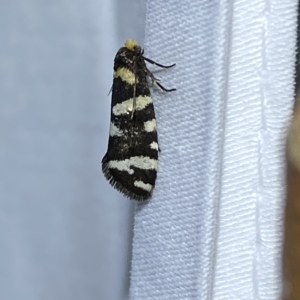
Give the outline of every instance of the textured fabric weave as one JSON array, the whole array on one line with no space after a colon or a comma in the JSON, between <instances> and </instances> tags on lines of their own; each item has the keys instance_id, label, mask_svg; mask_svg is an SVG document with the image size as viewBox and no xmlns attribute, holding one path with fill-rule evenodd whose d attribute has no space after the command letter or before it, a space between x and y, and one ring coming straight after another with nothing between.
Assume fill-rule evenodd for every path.
<instances>
[{"instance_id":1,"label":"textured fabric weave","mask_svg":"<svg viewBox=\"0 0 300 300\"><path fill-rule=\"evenodd\" d=\"M149 299L181 299L277 299L281 291L280 257L282 234L282 210L284 198L284 140L293 100L293 81L295 46L297 0L213 1L148 1L147 9L145 49L148 56L163 64L177 63L175 69L158 73L165 87L177 87L177 92L168 94L157 90L153 93L158 121L159 139L161 149L158 179L153 198L148 204L138 204L135 215L135 222L130 300Z\"/></svg>"}]
</instances>

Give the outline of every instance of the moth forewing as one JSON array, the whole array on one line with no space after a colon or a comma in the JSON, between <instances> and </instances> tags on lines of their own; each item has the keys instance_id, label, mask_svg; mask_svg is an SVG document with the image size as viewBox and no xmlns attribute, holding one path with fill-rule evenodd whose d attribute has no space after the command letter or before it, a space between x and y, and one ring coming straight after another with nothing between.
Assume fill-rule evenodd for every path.
<instances>
[{"instance_id":1,"label":"moth forewing","mask_svg":"<svg viewBox=\"0 0 300 300\"><path fill-rule=\"evenodd\" d=\"M108 149L102 161L102 169L105 176L112 186L131 199L142 201L150 198L154 188L157 175L158 163L158 151L159 151L155 113L152 99L147 80L148 75L160 88L167 92L174 91L175 89L168 90L163 87L149 70L146 65L145 61L163 68L168 68L173 66L163 66L143 56L144 52L135 40L130 39L125 42L125 47L120 48L115 57L114 66L114 76L112 90L111 115L111 123L109 135Z\"/></svg>"}]
</instances>

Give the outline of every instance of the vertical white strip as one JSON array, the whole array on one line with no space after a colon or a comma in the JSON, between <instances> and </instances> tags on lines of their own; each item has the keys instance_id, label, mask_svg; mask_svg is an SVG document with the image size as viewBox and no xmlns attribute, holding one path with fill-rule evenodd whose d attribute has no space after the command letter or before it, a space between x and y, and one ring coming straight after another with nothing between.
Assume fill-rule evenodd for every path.
<instances>
[{"instance_id":1,"label":"vertical white strip","mask_svg":"<svg viewBox=\"0 0 300 300\"><path fill-rule=\"evenodd\" d=\"M210 299L214 252L215 223L220 184L220 164L222 144L222 124L225 101L224 96L224 79L226 75L223 65L227 57L226 23L222 14L227 1L221 4L219 0L188 1L183 4L181 0L171 1L158 1L148 1L146 33L145 55L163 64L176 63L176 67L158 72L161 83L168 88L177 88L177 92L167 93L153 89L152 96L156 111L158 138L160 146L158 176L152 199L146 204L138 205L135 217L131 286L130 296L131 300L149 299Z\"/></svg>"}]
</instances>

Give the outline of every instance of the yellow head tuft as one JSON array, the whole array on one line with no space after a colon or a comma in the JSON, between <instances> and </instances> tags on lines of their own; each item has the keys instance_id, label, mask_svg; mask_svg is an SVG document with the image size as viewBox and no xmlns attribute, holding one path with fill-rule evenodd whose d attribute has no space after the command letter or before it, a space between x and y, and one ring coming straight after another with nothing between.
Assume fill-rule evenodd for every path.
<instances>
[{"instance_id":1,"label":"yellow head tuft","mask_svg":"<svg viewBox=\"0 0 300 300\"><path fill-rule=\"evenodd\" d=\"M127 39L125 43L125 47L129 50L134 50L135 47L139 47L139 45L136 40L132 39Z\"/></svg>"}]
</instances>

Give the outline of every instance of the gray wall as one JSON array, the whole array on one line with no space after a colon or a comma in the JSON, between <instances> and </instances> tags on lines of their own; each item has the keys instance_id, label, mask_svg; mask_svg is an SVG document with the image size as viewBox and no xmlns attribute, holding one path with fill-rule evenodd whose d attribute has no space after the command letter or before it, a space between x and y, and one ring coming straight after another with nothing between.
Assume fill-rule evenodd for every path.
<instances>
[{"instance_id":1,"label":"gray wall","mask_svg":"<svg viewBox=\"0 0 300 300\"><path fill-rule=\"evenodd\" d=\"M143 42L145 2L132 0L120 1L102 0L94 1L72 0L47 1L35 0L28 1L16 0L10 1L0 0L0 226L0 300L95 299L117 300L125 299L128 292L132 226L132 203L110 187L101 174L101 160L107 146L110 102L109 92L112 81L113 56L127 37L135 37Z\"/></svg>"}]
</instances>

